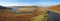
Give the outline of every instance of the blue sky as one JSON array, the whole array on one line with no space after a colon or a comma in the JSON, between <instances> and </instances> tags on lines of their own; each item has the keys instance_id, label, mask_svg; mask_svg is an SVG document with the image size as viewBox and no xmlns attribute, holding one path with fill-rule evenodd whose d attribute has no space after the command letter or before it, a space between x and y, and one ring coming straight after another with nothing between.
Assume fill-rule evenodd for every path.
<instances>
[{"instance_id":1,"label":"blue sky","mask_svg":"<svg viewBox=\"0 0 60 21\"><path fill-rule=\"evenodd\" d=\"M0 0L0 5L5 6L27 6L31 5L42 6L50 6L58 4L60 4L60 0Z\"/></svg>"}]
</instances>

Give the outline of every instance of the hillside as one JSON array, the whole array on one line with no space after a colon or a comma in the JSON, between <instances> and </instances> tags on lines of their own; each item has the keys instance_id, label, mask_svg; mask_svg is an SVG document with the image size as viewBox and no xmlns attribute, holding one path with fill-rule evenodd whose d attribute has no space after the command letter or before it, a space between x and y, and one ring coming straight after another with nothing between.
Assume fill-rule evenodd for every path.
<instances>
[{"instance_id":1,"label":"hillside","mask_svg":"<svg viewBox=\"0 0 60 21\"><path fill-rule=\"evenodd\" d=\"M60 13L60 3L59 5L53 6L50 7L49 10L53 10L52 11Z\"/></svg>"},{"instance_id":2,"label":"hillside","mask_svg":"<svg viewBox=\"0 0 60 21\"><path fill-rule=\"evenodd\" d=\"M38 11L31 13L33 14L16 14L11 11L13 10L4 11L1 13L0 14L1 14L0 17L0 21L30 21L32 17L34 17L38 15L42 15L40 14L44 15L45 11L45 8L40 8L38 9L36 10ZM2 11L2 10L1 9L1 11Z\"/></svg>"}]
</instances>

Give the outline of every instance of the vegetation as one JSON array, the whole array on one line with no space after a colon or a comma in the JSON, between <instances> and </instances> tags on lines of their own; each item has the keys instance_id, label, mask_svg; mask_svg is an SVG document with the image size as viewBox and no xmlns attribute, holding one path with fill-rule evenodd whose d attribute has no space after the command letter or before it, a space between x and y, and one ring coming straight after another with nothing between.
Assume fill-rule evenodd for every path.
<instances>
[{"instance_id":1,"label":"vegetation","mask_svg":"<svg viewBox=\"0 0 60 21\"><path fill-rule=\"evenodd\" d=\"M35 10L35 12L32 12L32 14L16 14L16 13L14 13L11 9L11 8L10 9L7 9L8 11L4 11L4 10L0 9L0 21L47 21L48 14L46 13L47 12L47 9L46 8L39 8ZM50 11L52 8L49 8ZM32 8L32 7L28 7L28 8ZM55 8L52 9L55 10ZM31 13L31 12L30 13Z\"/></svg>"}]
</instances>

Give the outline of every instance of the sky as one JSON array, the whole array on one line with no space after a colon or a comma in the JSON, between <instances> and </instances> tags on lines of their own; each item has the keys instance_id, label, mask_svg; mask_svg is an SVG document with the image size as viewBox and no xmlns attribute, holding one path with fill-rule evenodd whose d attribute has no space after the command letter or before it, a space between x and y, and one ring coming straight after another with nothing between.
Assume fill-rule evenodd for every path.
<instances>
[{"instance_id":1,"label":"sky","mask_svg":"<svg viewBox=\"0 0 60 21\"><path fill-rule=\"evenodd\" d=\"M60 4L60 0L0 0L0 5L5 6L31 6L29 5L35 6L33 5L38 6L50 6Z\"/></svg>"}]
</instances>

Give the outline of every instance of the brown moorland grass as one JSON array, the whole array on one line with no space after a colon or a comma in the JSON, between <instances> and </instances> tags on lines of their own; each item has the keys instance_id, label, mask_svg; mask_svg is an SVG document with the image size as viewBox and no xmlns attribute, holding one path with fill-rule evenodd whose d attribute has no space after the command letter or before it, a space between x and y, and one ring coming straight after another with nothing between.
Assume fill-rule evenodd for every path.
<instances>
[{"instance_id":1,"label":"brown moorland grass","mask_svg":"<svg viewBox=\"0 0 60 21\"><path fill-rule=\"evenodd\" d=\"M14 13L10 10L6 11L6 12L1 10L1 11L0 15L1 13L0 17L0 21L30 21L32 17L34 17L40 14L40 13L44 13L40 11L34 12L31 14L23 14L25 15L20 14L16 14ZM41 9L40 8L40 10L41 10ZM42 10L43 10L43 9L42 8Z\"/></svg>"},{"instance_id":2,"label":"brown moorland grass","mask_svg":"<svg viewBox=\"0 0 60 21\"><path fill-rule=\"evenodd\" d=\"M52 10L59 11L60 13L60 5L55 5L57 6L52 6L48 9L50 10Z\"/></svg>"},{"instance_id":3,"label":"brown moorland grass","mask_svg":"<svg viewBox=\"0 0 60 21\"><path fill-rule=\"evenodd\" d=\"M21 14L16 14L14 13L10 10L9 10L5 12L1 10L0 13L0 21L30 21L30 18L36 15L36 14L33 13L33 14L22 15L21 17Z\"/></svg>"}]
</instances>

